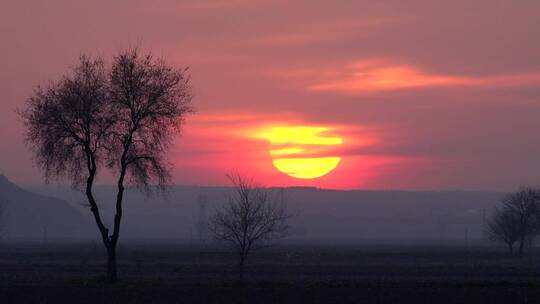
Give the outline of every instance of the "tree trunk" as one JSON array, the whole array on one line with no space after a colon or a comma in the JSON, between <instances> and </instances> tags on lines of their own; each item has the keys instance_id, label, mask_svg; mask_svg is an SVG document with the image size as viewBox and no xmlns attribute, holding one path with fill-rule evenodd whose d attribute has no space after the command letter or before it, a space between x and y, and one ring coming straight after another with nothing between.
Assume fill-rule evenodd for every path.
<instances>
[{"instance_id":1,"label":"tree trunk","mask_svg":"<svg viewBox=\"0 0 540 304\"><path fill-rule=\"evenodd\" d=\"M113 284L117 282L117 274L116 253L116 245L114 244L110 244L107 248L108 259L107 266L107 278L109 283Z\"/></svg>"},{"instance_id":2,"label":"tree trunk","mask_svg":"<svg viewBox=\"0 0 540 304\"><path fill-rule=\"evenodd\" d=\"M239 279L241 284L243 284L244 280L244 271L245 255L243 254L240 255L239 268Z\"/></svg>"},{"instance_id":3,"label":"tree trunk","mask_svg":"<svg viewBox=\"0 0 540 304\"><path fill-rule=\"evenodd\" d=\"M103 244L106 248L108 257L107 262L107 278L108 282L113 283L117 282L116 253L116 242L111 241L108 235L108 230L102 221L99 211L99 209L92 192L94 180L97 172L96 168L95 159L93 156L89 156L89 168L88 166L89 174L86 184L86 195L89 202L91 211L94 216L95 221L99 229L102 238ZM90 154L90 148L87 148L87 153Z\"/></svg>"},{"instance_id":4,"label":"tree trunk","mask_svg":"<svg viewBox=\"0 0 540 304\"><path fill-rule=\"evenodd\" d=\"M513 254L513 243L508 243L509 254L512 256Z\"/></svg>"},{"instance_id":5,"label":"tree trunk","mask_svg":"<svg viewBox=\"0 0 540 304\"><path fill-rule=\"evenodd\" d=\"M523 255L523 251L525 243L525 238L523 237L520 238L519 251L519 257L521 258Z\"/></svg>"}]
</instances>

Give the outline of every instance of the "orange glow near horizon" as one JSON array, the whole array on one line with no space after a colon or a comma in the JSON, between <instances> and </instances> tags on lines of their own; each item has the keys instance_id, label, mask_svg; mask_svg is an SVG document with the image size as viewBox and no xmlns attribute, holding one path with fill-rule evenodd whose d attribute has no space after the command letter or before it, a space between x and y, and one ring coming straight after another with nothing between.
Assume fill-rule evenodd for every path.
<instances>
[{"instance_id":1,"label":"orange glow near horizon","mask_svg":"<svg viewBox=\"0 0 540 304\"><path fill-rule=\"evenodd\" d=\"M275 126L258 133L256 137L268 140L271 146L269 153L270 153L274 167L279 171L291 177L302 179L314 179L326 175L335 169L341 161L341 157L333 155L326 155L333 151L329 151L332 147L341 145L343 141L340 137L334 136L324 136L326 132L331 131L331 129L326 127L300 126Z\"/></svg>"},{"instance_id":2,"label":"orange glow near horizon","mask_svg":"<svg viewBox=\"0 0 540 304\"><path fill-rule=\"evenodd\" d=\"M219 112L201 114L192 118L189 122L189 127L179 140L172 156L178 176L174 183L183 184L210 185L229 185L226 173L237 172L254 178L263 185L271 187L314 187L332 189L380 188L384 181L381 176L394 174L392 170L397 165L411 164L416 160L396 155L375 155L372 151L383 145L376 130L360 126L307 120L303 117L287 113L281 113L279 121L275 119L275 115ZM195 173L188 176L182 173L187 170Z\"/></svg>"}]
</instances>

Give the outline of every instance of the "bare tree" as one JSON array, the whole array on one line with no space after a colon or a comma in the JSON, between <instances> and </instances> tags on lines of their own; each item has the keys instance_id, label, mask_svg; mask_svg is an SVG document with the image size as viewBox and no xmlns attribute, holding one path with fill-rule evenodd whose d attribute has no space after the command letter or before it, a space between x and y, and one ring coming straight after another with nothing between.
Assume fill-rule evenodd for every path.
<instances>
[{"instance_id":1,"label":"bare tree","mask_svg":"<svg viewBox=\"0 0 540 304\"><path fill-rule=\"evenodd\" d=\"M167 185L170 179L170 168L165 159L165 154L184 122L185 116L193 110L190 105L192 98L190 79L186 69L178 69L168 66L162 59L154 60L151 55L142 56L135 50L119 54L114 60L110 76L110 104L115 115L115 122L113 131L110 137L107 156L109 168L118 173L117 186L116 209L113 234L109 237L110 241L109 254L109 264L114 268L110 270L116 281L116 256L115 248L118 240L122 215L122 204L126 178L134 185L147 191L151 182L155 181L158 186L163 187Z\"/></svg>"},{"instance_id":2,"label":"bare tree","mask_svg":"<svg viewBox=\"0 0 540 304\"><path fill-rule=\"evenodd\" d=\"M263 188L254 183L253 179L248 179L236 174L228 176L234 186L233 192L225 205L218 207L214 215L209 220L209 230L215 239L229 244L237 255L240 279L243 280L245 260L250 252L271 245L272 241L285 237L289 227L287 223L290 216L287 212L287 205L283 195L283 191L272 191L271 189Z\"/></svg>"},{"instance_id":3,"label":"bare tree","mask_svg":"<svg viewBox=\"0 0 540 304\"><path fill-rule=\"evenodd\" d=\"M114 59L109 69L102 59L92 59L83 56L71 75L45 89L38 87L35 93L27 102L27 107L20 112L25 124L28 145L32 148L38 165L44 169L47 180L68 178L76 188L84 184L88 202L107 252L107 279L112 283L117 282L116 247L119 238L123 208L122 204L125 187L128 183L148 191L153 182L162 188L170 181L169 166L165 159L165 153L172 143L173 135L179 132L187 113L192 112L190 80L187 70L170 67L162 60L140 55L136 49L119 53ZM98 171L107 168L117 177L116 209L112 231L105 225L93 192L93 187Z\"/></svg>"},{"instance_id":4,"label":"bare tree","mask_svg":"<svg viewBox=\"0 0 540 304\"><path fill-rule=\"evenodd\" d=\"M540 230L540 190L532 187L522 186L518 191L508 194L503 198L502 203L501 211L507 219L508 222L514 224L513 230L517 231L519 246L519 257L523 256L523 253L526 243L536 236Z\"/></svg>"},{"instance_id":5,"label":"bare tree","mask_svg":"<svg viewBox=\"0 0 540 304\"><path fill-rule=\"evenodd\" d=\"M511 256L513 253L513 246L519 239L518 223L516 218L512 214L506 210L502 210L497 207L493 215L487 222L486 232L490 240L497 242L501 242L507 245Z\"/></svg>"}]
</instances>

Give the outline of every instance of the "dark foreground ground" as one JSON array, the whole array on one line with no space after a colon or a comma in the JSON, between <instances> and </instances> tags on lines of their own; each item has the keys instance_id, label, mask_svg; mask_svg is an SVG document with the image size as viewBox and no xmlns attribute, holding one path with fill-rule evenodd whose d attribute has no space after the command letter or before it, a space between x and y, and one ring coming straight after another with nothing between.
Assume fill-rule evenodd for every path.
<instances>
[{"instance_id":1,"label":"dark foreground ground","mask_svg":"<svg viewBox=\"0 0 540 304\"><path fill-rule=\"evenodd\" d=\"M134 244L121 246L119 254L119 267L121 282L114 287L102 283L103 253L98 243L24 243L4 242L0 247L0 303L281 303L499 303L540 303L540 251L535 250L523 259L509 258L503 249L488 247L401 246L347 245L283 245L252 256L247 267L247 275L243 285L237 281L234 257L222 249L207 245L179 245L175 246Z\"/></svg>"}]
</instances>

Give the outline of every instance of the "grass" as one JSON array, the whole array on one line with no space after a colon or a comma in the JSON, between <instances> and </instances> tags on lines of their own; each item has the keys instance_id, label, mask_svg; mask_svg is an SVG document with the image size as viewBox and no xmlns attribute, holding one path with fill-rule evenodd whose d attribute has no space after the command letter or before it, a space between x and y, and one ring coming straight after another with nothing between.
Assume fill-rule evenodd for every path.
<instances>
[{"instance_id":1,"label":"grass","mask_svg":"<svg viewBox=\"0 0 540 304\"><path fill-rule=\"evenodd\" d=\"M98 245L84 243L46 244L8 243L0 247L0 303L281 303L533 303L540 302L540 252L534 250L523 259L509 257L503 248L483 247L403 246L330 245L312 244L279 246L253 255L248 260L245 284L237 282L235 256L215 246L173 245L140 245L130 244L121 246L118 253L120 282L113 287L103 282L105 254Z\"/></svg>"}]
</instances>

